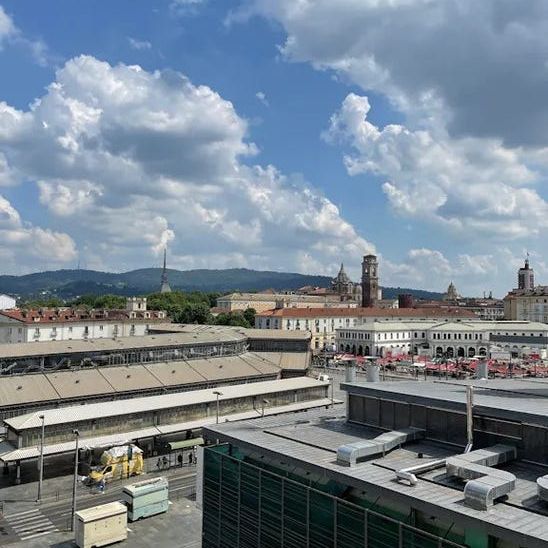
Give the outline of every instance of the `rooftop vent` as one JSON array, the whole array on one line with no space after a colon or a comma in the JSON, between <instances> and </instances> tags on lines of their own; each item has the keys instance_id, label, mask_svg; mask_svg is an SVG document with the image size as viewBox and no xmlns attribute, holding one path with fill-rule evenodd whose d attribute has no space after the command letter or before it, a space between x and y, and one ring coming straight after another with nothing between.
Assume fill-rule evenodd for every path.
<instances>
[{"instance_id":1,"label":"rooftop vent","mask_svg":"<svg viewBox=\"0 0 548 548\"><path fill-rule=\"evenodd\" d=\"M467 481L464 491L465 505L480 510L486 510L493 505L494 500L510 492L515 488L516 478L513 474L491 467L496 465L505 463L516 458L517 452L515 447L500 444L487 448L477 450L446 459L447 475L458 477Z\"/></svg>"},{"instance_id":2,"label":"rooftop vent","mask_svg":"<svg viewBox=\"0 0 548 548\"><path fill-rule=\"evenodd\" d=\"M407 428L396 431L392 431L384 433L371 440L365 440L340 446L337 450L337 464L344 466L354 466L359 459L363 459L367 457L379 454L383 454L407 442L418 440L424 438L424 430L413 428Z\"/></svg>"}]
</instances>

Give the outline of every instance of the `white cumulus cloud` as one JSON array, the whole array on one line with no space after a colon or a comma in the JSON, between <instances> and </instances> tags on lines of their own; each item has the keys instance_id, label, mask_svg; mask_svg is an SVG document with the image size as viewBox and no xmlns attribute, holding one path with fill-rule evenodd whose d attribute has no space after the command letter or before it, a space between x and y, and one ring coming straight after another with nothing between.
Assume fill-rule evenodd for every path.
<instances>
[{"instance_id":1,"label":"white cumulus cloud","mask_svg":"<svg viewBox=\"0 0 548 548\"><path fill-rule=\"evenodd\" d=\"M248 138L248 123L236 113L233 105L207 86L196 86L181 74L171 71L148 72L137 66L111 65L86 55L69 60L57 73L45 94L24 111L0 102L0 149L11 172L17 174L21 183L37 182L41 204L68 227L79 248L108 268L147 266L155 262L166 244L170 245L170 265L181 268L196 266L220 267L234 260L236 264L254 267L297 270L318 263L332 264L351 252L355 257L374 248L340 214L338 208L318 191L279 172L274 166L253 165L252 160L258 149ZM303 261L304 254L309 254L313 261Z\"/></svg>"},{"instance_id":2,"label":"white cumulus cloud","mask_svg":"<svg viewBox=\"0 0 548 548\"><path fill-rule=\"evenodd\" d=\"M426 0L242 0L240 7L230 13L226 21L231 24L245 22L256 16L274 19L286 32L278 51L289 62L309 62L316 70L327 71L342 85L357 85L364 93L350 94L333 117L324 138L345 148L344 161L349 174L361 177L365 185L381 184L391 211L425 230L436 230L438 244L446 249L455 244L474 248L473 254L490 253L513 239L513 255L519 254L518 245L525 244L542 256L548 252L545 234L548 221L548 164L546 160L548 147L548 70L548 4L542 0L518 3L495 0L430 1ZM387 104L397 123L380 124L370 120L370 98L374 115L387 119ZM501 279L496 282L501 287L509 282ZM493 261L501 261L495 252Z\"/></svg>"},{"instance_id":3,"label":"white cumulus cloud","mask_svg":"<svg viewBox=\"0 0 548 548\"><path fill-rule=\"evenodd\" d=\"M19 47L27 51L37 64L42 66L46 66L50 60L50 56L47 45L40 39L31 39L25 36L21 30L16 25L13 19L4 9L0 4L0 51L8 45Z\"/></svg>"},{"instance_id":4,"label":"white cumulus cloud","mask_svg":"<svg viewBox=\"0 0 548 548\"><path fill-rule=\"evenodd\" d=\"M0 195L0 233L2 265L2 272L22 273L31 270L36 270L36 264L39 263L41 268L53 268L63 266L76 258L76 249L74 241L68 234L38 227L23 221L19 213L6 198Z\"/></svg>"},{"instance_id":5,"label":"white cumulus cloud","mask_svg":"<svg viewBox=\"0 0 548 548\"><path fill-rule=\"evenodd\" d=\"M370 109L368 98L351 93L346 97L339 111L332 116L329 128L323 136L327 141L349 143L353 151L344 158L348 172L353 175L369 173L386 178L383 189L392 207L399 214L436 222L452 230L472 234L475 230L492 237L515 238L539 235L548 227L548 204L534 187L540 176L525 164L519 151L508 149L495 139L473 138L452 139L441 129L411 130L402 125L394 124L379 128L368 120Z\"/></svg>"}]
</instances>

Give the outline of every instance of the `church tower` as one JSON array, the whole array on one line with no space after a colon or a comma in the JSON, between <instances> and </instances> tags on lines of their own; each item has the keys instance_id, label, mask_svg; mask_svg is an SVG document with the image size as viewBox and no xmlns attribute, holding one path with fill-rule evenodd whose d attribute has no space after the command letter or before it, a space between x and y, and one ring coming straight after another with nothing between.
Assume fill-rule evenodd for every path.
<instances>
[{"instance_id":1,"label":"church tower","mask_svg":"<svg viewBox=\"0 0 548 548\"><path fill-rule=\"evenodd\" d=\"M160 293L170 293L171 289L168 280L166 262L167 264L167 250L165 247L164 252L164 257L162 274L161 278L161 282Z\"/></svg>"},{"instance_id":2,"label":"church tower","mask_svg":"<svg viewBox=\"0 0 548 548\"><path fill-rule=\"evenodd\" d=\"M363 257L362 268L362 307L376 307L379 296L378 261L376 255L367 255Z\"/></svg>"},{"instance_id":3,"label":"church tower","mask_svg":"<svg viewBox=\"0 0 548 548\"><path fill-rule=\"evenodd\" d=\"M529 290L534 288L534 271L529 265L529 257L527 253L527 257L525 261L524 267L519 269L518 274L518 289Z\"/></svg>"}]
</instances>

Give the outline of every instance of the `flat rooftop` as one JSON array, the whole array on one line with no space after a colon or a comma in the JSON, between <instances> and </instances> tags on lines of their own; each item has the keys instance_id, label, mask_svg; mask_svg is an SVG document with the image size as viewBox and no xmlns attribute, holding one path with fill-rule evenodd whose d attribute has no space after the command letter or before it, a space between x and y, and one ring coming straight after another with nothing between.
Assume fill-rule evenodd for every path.
<instances>
[{"instance_id":1,"label":"flat rooftop","mask_svg":"<svg viewBox=\"0 0 548 548\"><path fill-rule=\"evenodd\" d=\"M508 420L515 420L548 426L548 379L499 379L481 380L450 381L401 381L369 383L365 382L341 383L341 388L352 394L359 394L406 403L420 403L428 406L465 412L466 403L466 385L474 386L474 409L481 414Z\"/></svg>"},{"instance_id":2,"label":"flat rooftop","mask_svg":"<svg viewBox=\"0 0 548 548\"><path fill-rule=\"evenodd\" d=\"M262 457L270 464L283 470L314 474L325 481L332 480L366 491L373 496L386 497L438 517L458 523L461 528L472 527L496 536L512 540L516 545L531 548L548 546L548 502L540 501L537 496L536 479L548 473L548 467L517 460L499 467L516 475L516 487L503 502L498 502L487 511L477 510L463 504L463 483L447 476L444 468L418 475L418 483L414 486L396 480L395 470L462 453L460 449L449 445L425 440L409 443L384 455L373 456L368 460L351 467L339 466L336 461L336 451L339 446L374 438L386 430L347 423L342 408L316 409L290 415L260 418L238 423L211 425L204 428L204 437L212 441L217 439L222 443L230 443L254 458ZM407 396L407 383L399 382L400 396ZM419 452L424 456L419 461ZM433 388L430 382L430 396ZM448 392L450 388L440 387ZM438 402L444 398L441 393Z\"/></svg>"}]
</instances>

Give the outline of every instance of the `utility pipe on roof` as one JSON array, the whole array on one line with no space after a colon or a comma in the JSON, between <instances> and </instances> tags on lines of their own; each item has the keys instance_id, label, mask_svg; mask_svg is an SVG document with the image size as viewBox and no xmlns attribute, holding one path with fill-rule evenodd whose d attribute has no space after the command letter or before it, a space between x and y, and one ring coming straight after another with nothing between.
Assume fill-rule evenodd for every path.
<instances>
[{"instance_id":1,"label":"utility pipe on roof","mask_svg":"<svg viewBox=\"0 0 548 548\"><path fill-rule=\"evenodd\" d=\"M467 423L467 445L465 451L467 453L472 450L473 444L473 400L474 386L470 385L466 387L466 395L467 399L466 401Z\"/></svg>"},{"instance_id":2,"label":"utility pipe on roof","mask_svg":"<svg viewBox=\"0 0 548 548\"><path fill-rule=\"evenodd\" d=\"M437 469L446 466L446 460L445 458L398 470L396 473L397 478L408 481L411 486L415 486L418 482L416 475L417 474ZM467 424L467 444L464 453L469 453L473 447L473 394L474 386L466 386L467 399L466 402Z\"/></svg>"}]
</instances>

